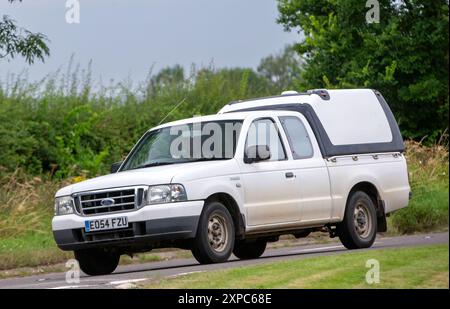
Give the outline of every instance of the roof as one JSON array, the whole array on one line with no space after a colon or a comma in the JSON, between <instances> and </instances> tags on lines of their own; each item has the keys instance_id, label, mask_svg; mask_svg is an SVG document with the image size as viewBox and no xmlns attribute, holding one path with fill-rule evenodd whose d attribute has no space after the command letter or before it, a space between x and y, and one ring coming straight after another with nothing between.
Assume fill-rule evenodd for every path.
<instances>
[{"instance_id":1,"label":"roof","mask_svg":"<svg viewBox=\"0 0 450 309\"><path fill-rule=\"evenodd\" d=\"M244 119L251 114L253 114L256 112L235 112L237 113L221 114L217 114L201 116L195 116L191 118L188 118L162 124L158 126L151 129L152 130L168 127L186 124L192 123L203 122L223 120L242 120ZM263 113L267 113L265 112L260 112Z\"/></svg>"},{"instance_id":2,"label":"roof","mask_svg":"<svg viewBox=\"0 0 450 309\"><path fill-rule=\"evenodd\" d=\"M253 108L267 105L290 104L309 104L314 108L320 105L326 104L333 100L333 95L349 95L349 96L358 94L360 96L362 95L373 96L373 90L369 89L338 89L334 90L320 89L316 89L312 90L308 90L307 92L266 97L231 102L223 107L219 112L219 114L226 113L238 110Z\"/></svg>"}]
</instances>

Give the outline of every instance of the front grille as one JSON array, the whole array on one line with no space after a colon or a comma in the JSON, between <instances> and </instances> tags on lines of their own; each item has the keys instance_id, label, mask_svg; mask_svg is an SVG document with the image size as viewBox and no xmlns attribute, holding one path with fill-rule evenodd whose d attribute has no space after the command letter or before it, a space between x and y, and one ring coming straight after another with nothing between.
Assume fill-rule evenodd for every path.
<instances>
[{"instance_id":1,"label":"front grille","mask_svg":"<svg viewBox=\"0 0 450 309\"><path fill-rule=\"evenodd\" d=\"M143 189L141 188L128 188L124 189L114 189L102 191L89 192L76 195L74 198L76 209L83 215L91 215L111 213L113 212L128 211L136 209L136 205L140 205L142 201ZM110 202L109 204L104 202ZM112 200L115 203L111 203Z\"/></svg>"}]
</instances>

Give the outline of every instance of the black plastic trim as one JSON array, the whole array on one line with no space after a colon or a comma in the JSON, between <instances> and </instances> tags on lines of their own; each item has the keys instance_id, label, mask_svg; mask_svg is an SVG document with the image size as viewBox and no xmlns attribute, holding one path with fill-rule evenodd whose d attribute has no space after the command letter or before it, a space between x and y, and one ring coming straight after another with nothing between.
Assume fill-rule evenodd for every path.
<instances>
[{"instance_id":1,"label":"black plastic trim","mask_svg":"<svg viewBox=\"0 0 450 309\"><path fill-rule=\"evenodd\" d=\"M313 89L306 92L309 94L315 94L322 98L324 100L330 100L330 96L327 90L325 89Z\"/></svg>"},{"instance_id":2,"label":"black plastic trim","mask_svg":"<svg viewBox=\"0 0 450 309\"><path fill-rule=\"evenodd\" d=\"M199 216L187 216L183 217L178 217L158 219L138 222L133 222L134 225L143 225L143 231L135 232L134 236L90 241L83 239L82 234L82 229L70 229L53 231L54 238L59 248L63 250L75 250L99 247L118 247L131 245L136 246L140 245L147 246L162 241L173 241L185 239L190 239L195 237L199 220ZM122 230L111 230L110 233L120 233Z\"/></svg>"}]
</instances>

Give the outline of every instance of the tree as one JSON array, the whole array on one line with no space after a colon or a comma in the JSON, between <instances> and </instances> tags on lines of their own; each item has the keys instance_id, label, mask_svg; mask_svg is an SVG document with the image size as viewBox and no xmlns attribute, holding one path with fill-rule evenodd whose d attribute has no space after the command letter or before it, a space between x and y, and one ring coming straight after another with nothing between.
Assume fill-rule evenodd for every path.
<instances>
[{"instance_id":1,"label":"tree","mask_svg":"<svg viewBox=\"0 0 450 309\"><path fill-rule=\"evenodd\" d=\"M40 33L34 33L17 25L16 21L5 15L0 20L0 59L6 59L13 58L18 55L22 56L29 64L33 64L36 59L44 61L46 56L49 56L49 49L47 45L48 39L46 36ZM7 0L12 3L16 0Z\"/></svg>"},{"instance_id":2,"label":"tree","mask_svg":"<svg viewBox=\"0 0 450 309\"><path fill-rule=\"evenodd\" d=\"M293 46L287 45L280 54L270 55L267 57L262 59L257 69L258 73L265 77L274 88L274 91L279 91L298 88L296 84L300 77L302 63L302 59L297 55Z\"/></svg>"},{"instance_id":3,"label":"tree","mask_svg":"<svg viewBox=\"0 0 450 309\"><path fill-rule=\"evenodd\" d=\"M152 78L153 85L157 88L169 88L169 86L174 87L182 87L185 83L184 68L180 65L174 65L174 66L161 69L157 75Z\"/></svg>"},{"instance_id":4,"label":"tree","mask_svg":"<svg viewBox=\"0 0 450 309\"><path fill-rule=\"evenodd\" d=\"M448 88L449 76L449 33L448 0L426 0L379 0L380 23L367 23L366 18L367 8L364 0L278 0L279 16L278 22L284 25L286 30L296 30L304 34L304 40L295 46L296 51L305 58L306 62L302 76L303 86L307 88L333 87L359 87L376 88L384 94L395 114L405 137L419 139L427 135L430 141L436 139L448 125L449 92Z\"/></svg>"}]
</instances>

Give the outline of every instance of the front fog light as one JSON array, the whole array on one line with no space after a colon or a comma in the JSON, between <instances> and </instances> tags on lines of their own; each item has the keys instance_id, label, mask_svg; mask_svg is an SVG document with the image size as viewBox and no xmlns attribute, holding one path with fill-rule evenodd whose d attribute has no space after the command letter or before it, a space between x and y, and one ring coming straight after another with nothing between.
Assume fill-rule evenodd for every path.
<instances>
[{"instance_id":1,"label":"front fog light","mask_svg":"<svg viewBox=\"0 0 450 309\"><path fill-rule=\"evenodd\" d=\"M60 197L55 199L55 215L63 215L70 214L74 213L73 202L71 197L70 196L66 196L64 197Z\"/></svg>"},{"instance_id":2,"label":"front fog light","mask_svg":"<svg viewBox=\"0 0 450 309\"><path fill-rule=\"evenodd\" d=\"M184 187L180 184L176 184L172 185L164 185L150 186L148 192L148 204L152 204L166 203L184 201L187 199L186 193Z\"/></svg>"}]
</instances>

